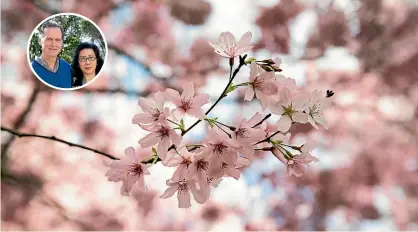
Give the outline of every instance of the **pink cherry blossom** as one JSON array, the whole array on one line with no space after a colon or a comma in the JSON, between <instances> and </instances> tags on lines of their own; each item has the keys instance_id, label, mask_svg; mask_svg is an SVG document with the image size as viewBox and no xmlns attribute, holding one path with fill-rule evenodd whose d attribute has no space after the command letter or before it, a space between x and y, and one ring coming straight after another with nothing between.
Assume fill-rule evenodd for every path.
<instances>
[{"instance_id":1,"label":"pink cherry blossom","mask_svg":"<svg viewBox=\"0 0 418 232\"><path fill-rule=\"evenodd\" d=\"M229 32L224 32L220 34L219 39L218 41L213 43L209 41L209 43L215 50L215 52L222 56L229 58L233 58L240 55L245 53L251 50L254 47L251 45L251 41L252 33L250 32L246 32L237 43L236 40L233 34Z\"/></svg>"},{"instance_id":2,"label":"pink cherry blossom","mask_svg":"<svg viewBox=\"0 0 418 232\"><path fill-rule=\"evenodd\" d=\"M167 123L162 123L164 124L153 126L155 127L149 128L151 132L151 133L147 135L143 138L138 141L142 148L145 148L150 147L158 143L157 149L157 153L160 158L160 159L164 160L166 156L168 149L171 145L179 145L182 139L180 135L175 132L175 130L170 127Z\"/></svg>"},{"instance_id":3,"label":"pink cherry blossom","mask_svg":"<svg viewBox=\"0 0 418 232\"><path fill-rule=\"evenodd\" d=\"M311 155L302 154L300 155L294 155L294 156L290 158L286 158L283 153L285 152L279 150L279 149L275 148L272 152L282 163L286 165L286 168L288 176L294 175L297 177L299 177L306 173L306 171L305 166L309 166L309 163L313 162L317 162L320 160L319 159Z\"/></svg>"},{"instance_id":4,"label":"pink cherry blossom","mask_svg":"<svg viewBox=\"0 0 418 232\"><path fill-rule=\"evenodd\" d=\"M209 168L208 173L210 177L216 178L220 178L224 176L227 177L232 177L236 179L237 181L240 177L240 171L237 169L244 166L248 166L250 162L246 159L239 157L238 156L236 163L233 165L228 164L224 162L221 163L223 164L219 166L215 165L211 165Z\"/></svg>"},{"instance_id":5,"label":"pink cherry blossom","mask_svg":"<svg viewBox=\"0 0 418 232\"><path fill-rule=\"evenodd\" d=\"M304 123L308 122L308 115L302 111L306 109L307 103L306 96L302 95L291 96L290 91L285 89L281 93L280 100L275 103L270 105L270 110L274 113L281 116L277 123L278 129L283 132L285 132L289 130L291 126L292 122L297 122Z\"/></svg>"},{"instance_id":6,"label":"pink cherry blossom","mask_svg":"<svg viewBox=\"0 0 418 232\"><path fill-rule=\"evenodd\" d=\"M319 159L311 155L296 155L289 159L286 164L288 176L294 175L297 177L299 177L306 173L305 165L309 167L309 163L313 162L317 162L320 160Z\"/></svg>"},{"instance_id":7,"label":"pink cherry blossom","mask_svg":"<svg viewBox=\"0 0 418 232\"><path fill-rule=\"evenodd\" d=\"M238 151L245 157L251 160L253 159L254 149L253 144L263 139L265 132L260 128L251 128L255 125L262 120L263 116L259 113L256 113L253 117L248 120L243 119L236 127L236 129L232 135L233 138L239 146Z\"/></svg>"},{"instance_id":8,"label":"pink cherry blossom","mask_svg":"<svg viewBox=\"0 0 418 232\"><path fill-rule=\"evenodd\" d=\"M323 112L329 105L329 100L322 91L315 90L311 95L307 109L308 121L311 125L317 129L318 129L318 127L315 123L321 124L326 130L327 128L327 124L324 117Z\"/></svg>"},{"instance_id":9,"label":"pink cherry blossom","mask_svg":"<svg viewBox=\"0 0 418 232\"><path fill-rule=\"evenodd\" d=\"M182 118L186 114L193 116L199 119L204 120L205 116L202 106L209 102L209 94L195 94L194 89L194 82L188 82L184 87L181 96L178 91L171 89L166 89L165 94L167 99L171 100L177 107L177 108L173 110L174 116L178 118L178 119Z\"/></svg>"},{"instance_id":10,"label":"pink cherry blossom","mask_svg":"<svg viewBox=\"0 0 418 232\"><path fill-rule=\"evenodd\" d=\"M138 182L138 190L143 191L147 189L145 185L144 179L144 175L149 175L150 173L145 165L141 163L138 155L136 155L134 148L130 147L125 149L126 156L124 156L119 160L115 160L110 163L105 165L110 168L105 174L108 178L109 181L117 182L122 181L123 183L121 189L121 195L128 196L134 184Z\"/></svg>"},{"instance_id":11,"label":"pink cherry blossom","mask_svg":"<svg viewBox=\"0 0 418 232\"><path fill-rule=\"evenodd\" d=\"M192 177L195 175L200 186L201 187L207 183L207 170L208 172L210 154L207 152L200 152L194 156L194 162L191 163L189 167L189 172L187 175L188 177Z\"/></svg>"},{"instance_id":12,"label":"pink cherry blossom","mask_svg":"<svg viewBox=\"0 0 418 232\"><path fill-rule=\"evenodd\" d=\"M192 166L191 166L194 161L194 154L190 152L186 149L186 146L183 146L177 149L173 149L169 151L165 160L163 160L163 165L170 167L177 167L177 168L173 175L171 179L174 181L178 181L184 179L191 179L196 173L197 169Z\"/></svg>"},{"instance_id":13,"label":"pink cherry blossom","mask_svg":"<svg viewBox=\"0 0 418 232\"><path fill-rule=\"evenodd\" d=\"M244 101L250 101L256 96L260 101L263 110L265 110L267 106L268 102L268 96L276 94L278 90L275 84L274 76L274 72L269 72L262 70L255 62L250 65L250 72L249 83L245 94Z\"/></svg>"},{"instance_id":14,"label":"pink cherry blossom","mask_svg":"<svg viewBox=\"0 0 418 232\"><path fill-rule=\"evenodd\" d=\"M163 92L156 92L153 97L145 98L141 97L138 102L138 104L141 108L143 112L135 115L132 120L132 123L137 124L141 126L145 125L152 126L156 123L165 121L169 114L169 108L164 107L164 100L165 100Z\"/></svg>"},{"instance_id":15,"label":"pink cherry blossom","mask_svg":"<svg viewBox=\"0 0 418 232\"><path fill-rule=\"evenodd\" d=\"M236 150L239 146L222 131L216 128L213 128L208 131L207 136L205 141L206 147L203 152L211 157L211 159L219 162L223 161L229 164L234 164L237 159L237 155Z\"/></svg>"},{"instance_id":16,"label":"pink cherry blossom","mask_svg":"<svg viewBox=\"0 0 418 232\"><path fill-rule=\"evenodd\" d=\"M170 197L174 195L175 192L177 192L177 197L179 202L178 207L181 208L188 208L191 206L190 197L190 193L191 191L194 197L194 198L198 203L203 204L207 199L206 195L201 191L199 191L196 187L196 181L191 179L187 180L184 179L179 181L167 180L167 185L169 186L166 190L160 197L161 198L165 199Z\"/></svg>"},{"instance_id":17,"label":"pink cherry blossom","mask_svg":"<svg viewBox=\"0 0 418 232\"><path fill-rule=\"evenodd\" d=\"M208 175L206 175L203 182L199 182L199 190L203 195L206 199L209 198L211 189L211 187L217 187L222 180L223 180L222 177L218 178L213 177Z\"/></svg>"}]
</instances>

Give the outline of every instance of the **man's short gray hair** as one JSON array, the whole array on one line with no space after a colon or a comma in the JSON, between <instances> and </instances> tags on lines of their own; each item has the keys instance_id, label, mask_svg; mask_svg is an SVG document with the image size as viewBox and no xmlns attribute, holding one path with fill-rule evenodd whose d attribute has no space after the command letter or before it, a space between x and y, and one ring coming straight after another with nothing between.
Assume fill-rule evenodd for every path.
<instances>
[{"instance_id":1,"label":"man's short gray hair","mask_svg":"<svg viewBox=\"0 0 418 232\"><path fill-rule=\"evenodd\" d=\"M63 39L64 35L63 28L57 23L53 21L48 21L42 25L40 29L40 33L41 37L44 37L45 35L45 29L47 28L51 28L55 27L60 29L62 36Z\"/></svg>"}]
</instances>

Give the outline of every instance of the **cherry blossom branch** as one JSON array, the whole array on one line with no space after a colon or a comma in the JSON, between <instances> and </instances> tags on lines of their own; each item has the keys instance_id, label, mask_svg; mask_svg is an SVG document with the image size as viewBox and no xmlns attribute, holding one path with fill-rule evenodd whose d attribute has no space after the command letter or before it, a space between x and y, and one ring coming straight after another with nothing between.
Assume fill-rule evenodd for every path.
<instances>
[{"instance_id":1,"label":"cherry blossom branch","mask_svg":"<svg viewBox=\"0 0 418 232\"><path fill-rule=\"evenodd\" d=\"M281 130L277 131L271 135L264 139L254 144L255 145L265 142L270 142L270 139L282 131L279 131Z\"/></svg>"},{"instance_id":2,"label":"cherry blossom branch","mask_svg":"<svg viewBox=\"0 0 418 232\"><path fill-rule=\"evenodd\" d=\"M77 144L70 142L57 138L54 136L47 136L35 134L24 133L17 131L1 126L1 131L5 131L10 133L20 138L25 137L36 137L54 141L66 144L70 146L71 147L76 147L94 152L95 153L102 155L114 160L118 160L120 159L116 157L111 155L83 145ZM155 162L161 161L160 157L154 158L156 157L152 157L152 158L141 162L144 164L149 164Z\"/></svg>"},{"instance_id":3,"label":"cherry blossom branch","mask_svg":"<svg viewBox=\"0 0 418 232\"><path fill-rule=\"evenodd\" d=\"M266 147L262 148L257 148L253 150L256 150L267 151L271 151L275 148L273 147Z\"/></svg>"},{"instance_id":4,"label":"cherry blossom branch","mask_svg":"<svg viewBox=\"0 0 418 232\"><path fill-rule=\"evenodd\" d=\"M109 154L99 151L95 149L91 148L81 145L73 143L57 138L54 136L47 136L35 134L22 133L5 127L1 126L1 131L6 131L20 138L25 137L36 137L55 141L69 145L71 147L77 147L94 152L102 155L112 159L114 160L118 160L119 159Z\"/></svg>"},{"instance_id":5,"label":"cherry blossom branch","mask_svg":"<svg viewBox=\"0 0 418 232\"><path fill-rule=\"evenodd\" d=\"M242 66L245 65L245 59L247 55L244 55L242 58L240 55L240 61L239 65L235 70L231 78L230 78L228 83L219 97L215 103L206 111L205 115L208 115L211 111L223 98L227 96L226 92L239 71ZM181 135L183 136L193 128L199 123L202 121L199 119L187 129L184 131L183 131ZM232 67L231 70L232 72Z\"/></svg>"},{"instance_id":6,"label":"cherry blossom branch","mask_svg":"<svg viewBox=\"0 0 418 232\"><path fill-rule=\"evenodd\" d=\"M27 116L31 110L35 101L36 101L40 91L40 87L38 83L36 85L35 83L35 88L30 97L27 105L25 109L21 114L22 115L18 116L16 121L13 125L12 128L19 129L23 124ZM7 156L7 151L14 139L14 137L10 137L9 139L5 141L1 148L1 160L4 162Z\"/></svg>"},{"instance_id":7,"label":"cherry blossom branch","mask_svg":"<svg viewBox=\"0 0 418 232\"><path fill-rule=\"evenodd\" d=\"M253 126L251 127L254 128L260 125L266 120L270 117L271 117L272 114L270 113L268 114L259 122Z\"/></svg>"}]
</instances>

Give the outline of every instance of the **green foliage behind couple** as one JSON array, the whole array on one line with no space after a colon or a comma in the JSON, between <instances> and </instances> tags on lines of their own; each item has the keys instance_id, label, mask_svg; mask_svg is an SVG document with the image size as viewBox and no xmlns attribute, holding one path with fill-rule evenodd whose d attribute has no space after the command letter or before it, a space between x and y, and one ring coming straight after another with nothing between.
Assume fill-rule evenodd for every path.
<instances>
[{"instance_id":1,"label":"green foliage behind couple","mask_svg":"<svg viewBox=\"0 0 418 232\"><path fill-rule=\"evenodd\" d=\"M61 15L55 17L49 20L56 22L63 28L64 34L62 52L58 56L71 64L74 53L77 46L82 42L88 42L95 43L99 47L101 55L103 59L106 51L105 43L98 29L92 24L88 21L80 17L72 15ZM41 46L39 43L39 33L44 24L42 24L33 35L30 42L29 52L31 61L42 54Z\"/></svg>"}]
</instances>

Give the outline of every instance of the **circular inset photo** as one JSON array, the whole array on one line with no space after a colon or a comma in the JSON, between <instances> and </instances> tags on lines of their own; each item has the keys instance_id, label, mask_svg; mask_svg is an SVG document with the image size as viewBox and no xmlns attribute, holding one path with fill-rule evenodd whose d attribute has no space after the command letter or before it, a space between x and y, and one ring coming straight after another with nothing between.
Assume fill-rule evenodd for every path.
<instances>
[{"instance_id":1,"label":"circular inset photo","mask_svg":"<svg viewBox=\"0 0 418 232\"><path fill-rule=\"evenodd\" d=\"M39 80L50 87L61 90L75 90L86 86L99 77L107 58L107 43L103 34L99 27L91 20L81 15L72 13L61 13L49 17L39 23L32 33L27 47L28 61L32 71Z\"/></svg>"}]
</instances>

